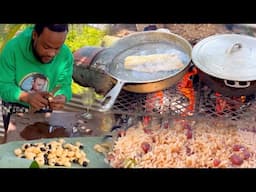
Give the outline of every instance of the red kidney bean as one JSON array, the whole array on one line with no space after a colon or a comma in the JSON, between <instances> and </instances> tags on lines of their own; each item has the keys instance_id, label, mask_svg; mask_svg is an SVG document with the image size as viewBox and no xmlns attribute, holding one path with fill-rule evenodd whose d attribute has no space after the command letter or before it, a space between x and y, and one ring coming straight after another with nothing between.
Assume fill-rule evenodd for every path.
<instances>
[{"instance_id":1,"label":"red kidney bean","mask_svg":"<svg viewBox=\"0 0 256 192\"><path fill-rule=\"evenodd\" d=\"M218 159L214 159L213 162L213 166L215 167L220 166L218 165L222 162Z\"/></svg>"},{"instance_id":2,"label":"red kidney bean","mask_svg":"<svg viewBox=\"0 0 256 192\"><path fill-rule=\"evenodd\" d=\"M242 153L242 156L244 160L250 159L249 158L250 156L250 152L249 151L245 149Z\"/></svg>"},{"instance_id":3,"label":"red kidney bean","mask_svg":"<svg viewBox=\"0 0 256 192\"><path fill-rule=\"evenodd\" d=\"M188 129L186 133L186 135L187 139L191 139L192 137L192 130L190 130Z\"/></svg>"},{"instance_id":4,"label":"red kidney bean","mask_svg":"<svg viewBox=\"0 0 256 192\"><path fill-rule=\"evenodd\" d=\"M231 154L230 161L231 161L233 165L241 165L243 163L243 159L238 155L237 154L233 154L232 156Z\"/></svg>"},{"instance_id":5,"label":"red kidney bean","mask_svg":"<svg viewBox=\"0 0 256 192\"><path fill-rule=\"evenodd\" d=\"M150 116L147 116L143 117L143 124L144 126L148 126L150 124L151 118Z\"/></svg>"},{"instance_id":6,"label":"red kidney bean","mask_svg":"<svg viewBox=\"0 0 256 192\"><path fill-rule=\"evenodd\" d=\"M151 129L147 128L143 128L144 133L148 134L152 134L153 133Z\"/></svg>"},{"instance_id":7,"label":"red kidney bean","mask_svg":"<svg viewBox=\"0 0 256 192\"><path fill-rule=\"evenodd\" d=\"M192 151L190 147L186 146L185 145L186 151L186 155L190 156L192 153Z\"/></svg>"},{"instance_id":8,"label":"red kidney bean","mask_svg":"<svg viewBox=\"0 0 256 192\"><path fill-rule=\"evenodd\" d=\"M192 128L190 124L185 123L184 126L184 128L188 130L192 130Z\"/></svg>"},{"instance_id":9,"label":"red kidney bean","mask_svg":"<svg viewBox=\"0 0 256 192\"><path fill-rule=\"evenodd\" d=\"M151 149L151 145L147 142L143 142L141 145L142 150L146 153Z\"/></svg>"},{"instance_id":10,"label":"red kidney bean","mask_svg":"<svg viewBox=\"0 0 256 192\"><path fill-rule=\"evenodd\" d=\"M233 151L239 151L244 149L244 146L243 146L239 144L235 144L234 146L233 144L233 148L232 146Z\"/></svg>"},{"instance_id":11,"label":"red kidney bean","mask_svg":"<svg viewBox=\"0 0 256 192\"><path fill-rule=\"evenodd\" d=\"M169 123L170 122L166 121L163 123L163 127L166 129L170 128L169 127Z\"/></svg>"}]
</instances>

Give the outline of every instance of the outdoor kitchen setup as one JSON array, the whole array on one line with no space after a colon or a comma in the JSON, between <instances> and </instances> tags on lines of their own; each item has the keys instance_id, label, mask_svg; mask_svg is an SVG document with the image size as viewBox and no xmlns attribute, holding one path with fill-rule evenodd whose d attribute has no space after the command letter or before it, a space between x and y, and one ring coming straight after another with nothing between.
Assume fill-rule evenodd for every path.
<instances>
[{"instance_id":1,"label":"outdoor kitchen setup","mask_svg":"<svg viewBox=\"0 0 256 192\"><path fill-rule=\"evenodd\" d=\"M256 39L253 35L233 33L214 34L196 39L189 39L185 36L169 31L154 30L131 33L121 38L109 47L100 47L86 46L73 53L75 61L73 78L75 82L85 87L102 96L86 103L83 95L74 95L72 103L77 106L77 110L60 113L52 113L52 116L44 117L38 122L25 126L20 134L23 139L16 143L5 143L6 148L11 150L10 155L12 159L22 156L17 150L25 150L24 143L38 142L41 138L45 142L51 141L60 143L71 142L79 142L74 145L84 149L86 156L83 160L75 159L81 162L73 167L111 168L256 168L256 66ZM56 162L50 164L48 159L39 164L43 167L60 166ZM62 166L72 167L73 163L66 163ZM16 124L20 120L25 117L16 117ZM26 113L25 118L31 118ZM49 142L43 145L48 146Z\"/></svg>"},{"instance_id":2,"label":"outdoor kitchen setup","mask_svg":"<svg viewBox=\"0 0 256 192\"><path fill-rule=\"evenodd\" d=\"M254 159L255 157L255 130L256 126L255 111L255 92L254 85L255 75L252 75L255 67L255 38L247 35L237 34L222 34L220 35L214 35L197 42L191 51L191 59L187 64L186 70L184 70L182 75L168 86L157 90L146 92L138 92L131 90L126 90L126 86L130 86L131 80L121 83L122 89L117 95L110 110L117 118L116 124L112 130L124 129L126 131L117 131L119 136L114 138L116 148L106 156L109 162L112 167L255 167ZM158 137L164 137L157 142L162 143L165 139L171 140L175 137L182 137L183 131L186 137L194 148L186 146L187 152L183 152L180 146L174 149L174 154L167 149L162 151L164 160L159 160L156 156L161 155L156 152L157 148L155 136L148 136L158 134ZM124 56L126 52L133 54L133 50L136 49L136 44L120 50L117 55L112 55L111 60L115 62L116 56L118 62L124 61ZM97 64L100 64L109 50L101 51L92 62L92 66L97 68ZM231 146L231 154L223 151L223 156L219 156L215 149L210 153L208 149L213 148L216 144L219 151ZM92 109L105 112L105 108L97 103ZM152 139L152 141L144 143L142 141L145 135ZM176 155L182 153L176 159L179 163L173 161L170 154ZM144 82L132 82L131 86L139 85L144 87ZM204 148L197 149L199 143L204 141ZM241 149L234 149L239 141L241 144ZM140 147L136 148L140 142L142 142L141 146L144 152L140 152ZM244 149L243 143L246 143L252 147ZM166 129L169 130L167 135L160 136ZM198 150L206 156L204 158L196 152ZM206 144L207 139L202 134L212 139ZM124 143L129 143L134 139L134 145ZM169 146L176 145L173 140ZM184 161L184 155L189 157ZM234 135L239 134L239 139ZM166 150L171 153L166 155ZM128 43L133 44L132 39ZM138 46L142 46L138 40ZM113 96L107 92L107 96ZM132 35L125 37L128 38L134 36ZM120 75L119 80L123 78ZM140 133L142 129L144 133ZM246 162L250 158L250 162ZM137 51L142 51L138 48ZM183 127L180 131L180 126Z\"/></svg>"},{"instance_id":3,"label":"outdoor kitchen setup","mask_svg":"<svg viewBox=\"0 0 256 192\"><path fill-rule=\"evenodd\" d=\"M254 50L256 46L255 38L250 36L237 34L227 34L213 35L200 41L194 45L193 49L188 46L186 52L189 56L184 68L172 74L168 74L163 78L138 81L131 75L133 79L127 82L121 78L121 83L117 83L110 72L105 72L103 63L119 62L129 54L140 53L145 54L147 47L152 53L152 50L157 52L162 49L153 47L153 43L159 47L163 43L158 39L169 37L170 42L178 40L173 40L176 36L170 38L167 33L159 32L142 32L139 34L133 34L121 40L111 48L101 49L88 47L82 48L80 53L89 58L89 61L78 63L74 70L80 70L84 68L93 71L96 78L100 75L101 82L97 84L93 85L97 91L101 91L106 97L109 96L114 98L111 105L111 110L103 105L98 103L90 107L97 111L109 111L114 114L121 114L135 116L150 116L174 118L184 117L191 118L208 118L208 116L218 118L224 118L227 120L237 120L254 114L254 108L255 90L254 86L255 75L253 75L254 63ZM109 94L113 91L114 84L122 84L121 90L119 90L113 95ZM74 79L81 83L82 78L78 72ZM184 39L180 43L183 47L188 42ZM112 71L117 67L120 71L120 66L113 66ZM147 35L150 40L147 43ZM128 70L124 70L130 75ZM140 42L141 39L146 42ZM121 76L125 74L122 71Z\"/></svg>"}]
</instances>

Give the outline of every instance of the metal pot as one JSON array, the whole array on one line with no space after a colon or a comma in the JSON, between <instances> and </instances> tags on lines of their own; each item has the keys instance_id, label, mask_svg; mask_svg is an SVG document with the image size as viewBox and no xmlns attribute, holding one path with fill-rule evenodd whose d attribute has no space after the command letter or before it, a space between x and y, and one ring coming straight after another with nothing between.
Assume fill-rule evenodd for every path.
<instances>
[{"instance_id":1,"label":"metal pot","mask_svg":"<svg viewBox=\"0 0 256 192\"><path fill-rule=\"evenodd\" d=\"M74 58L74 62L76 66L83 65L85 67L90 67L90 66L92 62L100 52L104 50L106 48L100 47L88 46L84 46L73 53Z\"/></svg>"},{"instance_id":2,"label":"metal pot","mask_svg":"<svg viewBox=\"0 0 256 192\"><path fill-rule=\"evenodd\" d=\"M250 95L256 93L256 52L256 38L250 36L237 34L222 34L220 35L214 35L204 39L197 43L194 47L192 51L192 60L195 65L199 70L199 77L211 88L215 91L220 93L226 96L243 96Z\"/></svg>"},{"instance_id":3,"label":"metal pot","mask_svg":"<svg viewBox=\"0 0 256 192\"><path fill-rule=\"evenodd\" d=\"M104 95L113 87L115 83L111 77L104 71L104 67L103 69L93 64L99 60L100 60L102 52L104 52L105 48L101 47L88 46L84 46L73 53L74 59L74 63L73 78L75 82L82 86L89 87L93 87L97 93Z\"/></svg>"},{"instance_id":4,"label":"metal pot","mask_svg":"<svg viewBox=\"0 0 256 192\"><path fill-rule=\"evenodd\" d=\"M145 31L131 34L119 40L114 44L103 52L101 54L101 60L97 65L104 64L106 73L116 82L114 87L105 95L101 111L107 111L112 107L117 97L122 89L132 92L139 93L148 93L162 90L171 86L178 82L188 70L191 59L191 55L192 47L189 42L180 36L172 33L153 31ZM182 68L174 70L149 73L138 72L133 70L127 70L124 66L124 61L127 56L134 55L142 55L159 54L161 53L176 53L182 61L184 65Z\"/></svg>"}]
</instances>

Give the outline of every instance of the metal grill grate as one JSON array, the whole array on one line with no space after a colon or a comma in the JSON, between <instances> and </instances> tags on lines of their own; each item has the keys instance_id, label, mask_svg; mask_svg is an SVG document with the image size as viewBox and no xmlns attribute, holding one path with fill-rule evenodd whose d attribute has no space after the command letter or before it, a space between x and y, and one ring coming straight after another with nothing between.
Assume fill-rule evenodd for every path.
<instances>
[{"instance_id":1,"label":"metal grill grate","mask_svg":"<svg viewBox=\"0 0 256 192\"><path fill-rule=\"evenodd\" d=\"M186 117L193 118L217 118L220 120L229 120L236 121L250 119L256 114L256 108L255 95L238 98L233 97L229 97L218 95L212 90L202 83L200 82L195 84L195 106L194 111L188 111L189 99L177 90L177 84L163 91L163 97L162 106L159 102L159 98L156 97L154 93L143 94L133 93L122 90L117 99L113 107L111 112L115 114L123 114L128 115L143 116L168 117L174 116L172 117L184 118L184 113Z\"/></svg>"},{"instance_id":2,"label":"metal grill grate","mask_svg":"<svg viewBox=\"0 0 256 192\"><path fill-rule=\"evenodd\" d=\"M153 116L160 117L168 115L180 116L179 115L186 111L186 107L188 106L188 99L180 93L176 88L176 85L161 92L162 97L157 94L157 92L144 94L138 93L133 93L125 91L121 91L121 92L116 101L111 111L116 114L123 114L141 116Z\"/></svg>"},{"instance_id":3,"label":"metal grill grate","mask_svg":"<svg viewBox=\"0 0 256 192\"><path fill-rule=\"evenodd\" d=\"M212 117L213 118L232 120L238 121L239 120L244 120L253 116L255 115L256 109L254 106L255 100L255 95L238 97L228 97L216 94L216 92L212 91L212 90L202 83L201 82L199 87L200 93L197 114L208 118Z\"/></svg>"}]
</instances>

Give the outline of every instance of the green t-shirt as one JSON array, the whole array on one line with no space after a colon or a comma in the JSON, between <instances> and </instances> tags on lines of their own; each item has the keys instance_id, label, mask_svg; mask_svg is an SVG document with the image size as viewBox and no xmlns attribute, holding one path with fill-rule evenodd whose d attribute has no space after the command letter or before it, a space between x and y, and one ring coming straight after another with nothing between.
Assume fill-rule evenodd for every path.
<instances>
[{"instance_id":1,"label":"green t-shirt","mask_svg":"<svg viewBox=\"0 0 256 192\"><path fill-rule=\"evenodd\" d=\"M35 75L43 76L45 80L43 85L41 83L41 91L51 91L56 85L61 85L61 89L54 95L58 95L62 94L66 96L66 101L70 100L72 96L72 92L71 88L73 68L73 55L69 48L65 44L60 48L59 52L50 63L44 64L38 61L34 55L32 49L32 35L33 27L29 27L8 42L0 54L0 96L4 101L11 102L15 102L27 105L26 103L19 101L19 97L22 91L29 91L32 89L33 79Z\"/></svg>"}]
</instances>

